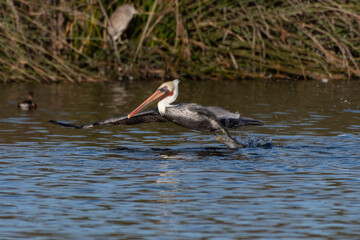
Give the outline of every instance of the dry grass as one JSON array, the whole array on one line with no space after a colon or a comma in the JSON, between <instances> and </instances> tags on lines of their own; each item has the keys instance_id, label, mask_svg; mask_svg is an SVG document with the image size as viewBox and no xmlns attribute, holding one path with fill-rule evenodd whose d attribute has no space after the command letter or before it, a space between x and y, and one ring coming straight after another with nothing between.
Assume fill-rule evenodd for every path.
<instances>
[{"instance_id":1,"label":"dry grass","mask_svg":"<svg viewBox=\"0 0 360 240\"><path fill-rule=\"evenodd\" d=\"M132 76L140 78L160 77L165 78L177 77L223 79L260 78L278 78L299 77L307 79L347 79L360 77L360 3L356 0L325 0L321 1L289 0L265 1L267 0L217 1L213 0L191 1L170 0L166 1L134 1L135 7L143 13L134 18L126 32L127 43L118 45L118 55L114 53L112 44L106 42L106 21L97 0L88 1L82 0L67 1L63 0L0 0L0 80L7 82L11 81L24 82L60 82L103 81ZM115 10L118 1L106 1L102 1L108 14ZM121 61L116 60L120 56Z\"/></svg>"}]
</instances>

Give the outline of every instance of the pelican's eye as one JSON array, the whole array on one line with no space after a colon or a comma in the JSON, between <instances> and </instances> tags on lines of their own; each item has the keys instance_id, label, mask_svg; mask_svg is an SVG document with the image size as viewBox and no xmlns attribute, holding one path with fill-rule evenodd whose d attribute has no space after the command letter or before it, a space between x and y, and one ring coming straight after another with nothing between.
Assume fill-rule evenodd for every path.
<instances>
[{"instance_id":1,"label":"pelican's eye","mask_svg":"<svg viewBox=\"0 0 360 240\"><path fill-rule=\"evenodd\" d=\"M169 93L170 92L167 87L168 86L165 86L159 89L161 93L162 92Z\"/></svg>"}]
</instances>

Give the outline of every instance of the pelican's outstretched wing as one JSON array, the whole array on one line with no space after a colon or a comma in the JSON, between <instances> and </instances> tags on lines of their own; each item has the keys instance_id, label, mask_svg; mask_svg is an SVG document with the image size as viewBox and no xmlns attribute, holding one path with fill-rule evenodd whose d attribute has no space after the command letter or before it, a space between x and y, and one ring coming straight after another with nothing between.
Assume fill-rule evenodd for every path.
<instances>
[{"instance_id":1,"label":"pelican's outstretched wing","mask_svg":"<svg viewBox=\"0 0 360 240\"><path fill-rule=\"evenodd\" d=\"M51 123L65 127L73 128L78 129L87 128L91 128L98 125L132 125L144 123L159 122L167 122L168 120L161 115L160 114L157 108L153 108L139 113L134 116L130 118L129 118L125 115L104 120L88 124L82 125L64 123L53 120L50 120Z\"/></svg>"}]
</instances>

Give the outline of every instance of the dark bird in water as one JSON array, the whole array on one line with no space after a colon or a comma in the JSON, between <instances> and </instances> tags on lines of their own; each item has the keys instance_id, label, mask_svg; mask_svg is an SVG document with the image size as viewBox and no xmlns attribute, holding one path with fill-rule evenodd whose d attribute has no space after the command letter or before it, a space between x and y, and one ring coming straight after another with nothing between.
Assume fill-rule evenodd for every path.
<instances>
[{"instance_id":1,"label":"dark bird in water","mask_svg":"<svg viewBox=\"0 0 360 240\"><path fill-rule=\"evenodd\" d=\"M29 91L27 95L25 100L22 100L24 101L18 103L18 108L22 110L32 110L37 108L37 104L33 101L33 97L34 95L32 91Z\"/></svg>"},{"instance_id":2,"label":"dark bird in water","mask_svg":"<svg viewBox=\"0 0 360 240\"><path fill-rule=\"evenodd\" d=\"M245 147L233 138L226 129L237 129L246 125L263 125L263 121L245 117L241 117L239 113L232 113L220 107L212 106L205 107L195 103L182 103L171 105L176 99L178 95L178 88L179 80L176 79L172 81L163 83L152 95L134 110L130 114L112 118L84 125L77 125L64 123L52 120L49 122L59 125L78 129L89 128L99 125L130 125L155 122L170 122L183 127L200 131L212 133L217 141L226 144L229 148L234 148ZM161 99L158 103L156 108L151 109L144 111L141 110L157 99ZM216 131L221 131L224 135L217 135Z\"/></svg>"}]
</instances>

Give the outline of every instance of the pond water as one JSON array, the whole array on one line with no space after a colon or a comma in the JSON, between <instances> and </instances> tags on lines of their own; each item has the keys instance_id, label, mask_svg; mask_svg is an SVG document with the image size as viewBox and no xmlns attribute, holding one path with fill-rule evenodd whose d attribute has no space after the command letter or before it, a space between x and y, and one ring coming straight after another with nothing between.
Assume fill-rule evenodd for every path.
<instances>
[{"instance_id":1,"label":"pond water","mask_svg":"<svg viewBox=\"0 0 360 240\"><path fill-rule=\"evenodd\" d=\"M0 239L24 238L41 239L238 239L358 239L360 222L360 97L360 81L333 82L303 81L250 81L228 82L201 81L197 82L181 80L178 102L195 102L204 105L216 105L264 121L266 125L245 127L230 134L247 143L261 140L273 143L271 147L252 147L234 150L215 141L212 135L181 128L170 123L158 123L128 126L103 126L91 129L68 129L47 123L51 119L75 123L87 123L129 113L151 94L161 82L125 82L101 84L89 83L80 85L70 84L37 85L19 84L1 85L0 93ZM34 111L19 111L16 105L30 89L34 92L38 108Z\"/></svg>"}]
</instances>

